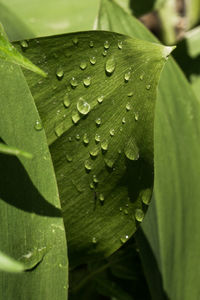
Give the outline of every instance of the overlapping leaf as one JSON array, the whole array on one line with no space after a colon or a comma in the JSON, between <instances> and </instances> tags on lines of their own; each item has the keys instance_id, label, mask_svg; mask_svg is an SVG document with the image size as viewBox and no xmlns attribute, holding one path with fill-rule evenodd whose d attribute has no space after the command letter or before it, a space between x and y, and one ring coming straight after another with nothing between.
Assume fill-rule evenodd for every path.
<instances>
[{"instance_id":1,"label":"overlapping leaf","mask_svg":"<svg viewBox=\"0 0 200 300\"><path fill-rule=\"evenodd\" d=\"M106 32L87 32L39 39L29 41L29 47L24 51L24 55L48 73L48 78L42 80L32 73L25 71L25 75L41 117L48 140L56 174L62 203L62 209L67 231L69 250L71 262L76 264L99 255L109 255L118 248L136 229L138 221L142 220L151 195L153 176L153 122L156 88L161 70L167 57L171 50L170 48L133 39L117 34Z\"/></svg>"}]
</instances>

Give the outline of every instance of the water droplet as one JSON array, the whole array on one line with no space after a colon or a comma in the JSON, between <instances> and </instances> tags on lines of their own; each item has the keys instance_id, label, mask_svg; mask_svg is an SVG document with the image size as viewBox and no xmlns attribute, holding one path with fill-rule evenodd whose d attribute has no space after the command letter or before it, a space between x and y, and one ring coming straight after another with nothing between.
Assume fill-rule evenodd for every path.
<instances>
[{"instance_id":1,"label":"water droplet","mask_svg":"<svg viewBox=\"0 0 200 300\"><path fill-rule=\"evenodd\" d=\"M59 137L63 134L63 130L62 125L60 125L56 127L55 126L54 130L57 137Z\"/></svg>"},{"instance_id":2,"label":"water droplet","mask_svg":"<svg viewBox=\"0 0 200 300\"><path fill-rule=\"evenodd\" d=\"M64 72L62 68L58 68L56 72L56 75L59 80L61 80L63 78L64 74Z\"/></svg>"},{"instance_id":3,"label":"water droplet","mask_svg":"<svg viewBox=\"0 0 200 300\"><path fill-rule=\"evenodd\" d=\"M100 135L99 134L95 134L95 140L98 144L100 141Z\"/></svg>"},{"instance_id":4,"label":"water droplet","mask_svg":"<svg viewBox=\"0 0 200 300\"><path fill-rule=\"evenodd\" d=\"M109 135L113 137L115 134L115 130L114 129L110 129L109 133L111 134Z\"/></svg>"},{"instance_id":5,"label":"water droplet","mask_svg":"<svg viewBox=\"0 0 200 300\"><path fill-rule=\"evenodd\" d=\"M143 73L141 76L140 74L140 80L142 81L144 77Z\"/></svg>"},{"instance_id":6,"label":"water droplet","mask_svg":"<svg viewBox=\"0 0 200 300\"><path fill-rule=\"evenodd\" d=\"M68 108L69 107L71 103L70 102L69 96L67 93L64 97L63 103L66 108Z\"/></svg>"},{"instance_id":7,"label":"water droplet","mask_svg":"<svg viewBox=\"0 0 200 300\"><path fill-rule=\"evenodd\" d=\"M24 40L20 42L20 44L23 50L27 49L28 47L28 42Z\"/></svg>"},{"instance_id":8,"label":"water droplet","mask_svg":"<svg viewBox=\"0 0 200 300\"><path fill-rule=\"evenodd\" d=\"M131 110L131 104L128 102L126 105L126 110L129 111Z\"/></svg>"},{"instance_id":9,"label":"water droplet","mask_svg":"<svg viewBox=\"0 0 200 300\"><path fill-rule=\"evenodd\" d=\"M130 70L129 72L125 73L124 78L125 82L127 83L129 81L131 74Z\"/></svg>"},{"instance_id":10,"label":"water droplet","mask_svg":"<svg viewBox=\"0 0 200 300\"><path fill-rule=\"evenodd\" d=\"M97 118L95 121L96 125L99 127L101 124L101 118Z\"/></svg>"},{"instance_id":11,"label":"water droplet","mask_svg":"<svg viewBox=\"0 0 200 300\"><path fill-rule=\"evenodd\" d=\"M115 69L115 62L114 57L110 57L106 62L105 68L107 76L108 75L112 75Z\"/></svg>"},{"instance_id":12,"label":"water droplet","mask_svg":"<svg viewBox=\"0 0 200 300\"><path fill-rule=\"evenodd\" d=\"M108 149L108 141L107 140L103 140L101 143L101 148L103 151L107 151Z\"/></svg>"},{"instance_id":13,"label":"water droplet","mask_svg":"<svg viewBox=\"0 0 200 300\"><path fill-rule=\"evenodd\" d=\"M80 140L80 135L78 134L77 133L76 138L77 141Z\"/></svg>"},{"instance_id":14,"label":"water droplet","mask_svg":"<svg viewBox=\"0 0 200 300\"><path fill-rule=\"evenodd\" d=\"M143 191L142 194L141 199L142 197L142 201L145 205L149 205L151 200L152 193L151 189L147 189Z\"/></svg>"},{"instance_id":15,"label":"water droplet","mask_svg":"<svg viewBox=\"0 0 200 300\"><path fill-rule=\"evenodd\" d=\"M89 43L90 48L93 48L94 47L94 43L95 42L91 41Z\"/></svg>"},{"instance_id":16,"label":"water droplet","mask_svg":"<svg viewBox=\"0 0 200 300\"><path fill-rule=\"evenodd\" d=\"M102 54L104 57L107 56L107 50L104 50L102 53Z\"/></svg>"},{"instance_id":17,"label":"water droplet","mask_svg":"<svg viewBox=\"0 0 200 300\"><path fill-rule=\"evenodd\" d=\"M118 41L118 48L121 50L123 46L123 45L122 41Z\"/></svg>"},{"instance_id":18,"label":"water droplet","mask_svg":"<svg viewBox=\"0 0 200 300\"><path fill-rule=\"evenodd\" d=\"M94 189L95 188L93 183L91 181L90 185L90 189Z\"/></svg>"},{"instance_id":19,"label":"water droplet","mask_svg":"<svg viewBox=\"0 0 200 300\"><path fill-rule=\"evenodd\" d=\"M106 40L104 43L104 47L105 49L109 49L110 45L108 41Z\"/></svg>"},{"instance_id":20,"label":"water droplet","mask_svg":"<svg viewBox=\"0 0 200 300\"><path fill-rule=\"evenodd\" d=\"M79 38L75 37L72 39L74 45L77 45L78 43L78 39Z\"/></svg>"},{"instance_id":21,"label":"water droplet","mask_svg":"<svg viewBox=\"0 0 200 300\"><path fill-rule=\"evenodd\" d=\"M78 84L77 80L73 77L72 77L70 81L70 83L72 87L72 88L76 88Z\"/></svg>"},{"instance_id":22,"label":"water droplet","mask_svg":"<svg viewBox=\"0 0 200 300\"><path fill-rule=\"evenodd\" d=\"M98 180L96 175L93 175L93 182L97 184L99 181L100 180Z\"/></svg>"},{"instance_id":23,"label":"water droplet","mask_svg":"<svg viewBox=\"0 0 200 300\"><path fill-rule=\"evenodd\" d=\"M80 68L81 70L85 70L87 67L87 63L83 61L82 63L81 61Z\"/></svg>"},{"instance_id":24,"label":"water droplet","mask_svg":"<svg viewBox=\"0 0 200 300\"><path fill-rule=\"evenodd\" d=\"M133 92L129 92L128 95L128 97L132 97L133 96Z\"/></svg>"},{"instance_id":25,"label":"water droplet","mask_svg":"<svg viewBox=\"0 0 200 300\"><path fill-rule=\"evenodd\" d=\"M138 121L139 117L139 114L137 113L135 113L135 121Z\"/></svg>"},{"instance_id":26,"label":"water droplet","mask_svg":"<svg viewBox=\"0 0 200 300\"><path fill-rule=\"evenodd\" d=\"M34 126L35 130L39 131L43 129L43 127L41 121L38 120L36 121Z\"/></svg>"},{"instance_id":27,"label":"water droplet","mask_svg":"<svg viewBox=\"0 0 200 300\"><path fill-rule=\"evenodd\" d=\"M114 161L105 157L104 160L108 168L109 167L111 170L113 168L114 162Z\"/></svg>"},{"instance_id":28,"label":"water droplet","mask_svg":"<svg viewBox=\"0 0 200 300\"><path fill-rule=\"evenodd\" d=\"M94 57L90 57L90 63L93 65L97 64L96 63L96 57L92 56Z\"/></svg>"},{"instance_id":29,"label":"water droplet","mask_svg":"<svg viewBox=\"0 0 200 300\"><path fill-rule=\"evenodd\" d=\"M92 239L92 243L95 244L97 244L97 240L96 237L93 237Z\"/></svg>"},{"instance_id":30,"label":"water droplet","mask_svg":"<svg viewBox=\"0 0 200 300\"><path fill-rule=\"evenodd\" d=\"M120 212L122 212L122 207L119 208Z\"/></svg>"},{"instance_id":31,"label":"water droplet","mask_svg":"<svg viewBox=\"0 0 200 300\"><path fill-rule=\"evenodd\" d=\"M68 154L67 153L66 158L68 162L72 162L72 156Z\"/></svg>"},{"instance_id":32,"label":"water droplet","mask_svg":"<svg viewBox=\"0 0 200 300\"><path fill-rule=\"evenodd\" d=\"M147 86L146 84L146 89L149 90L150 90L151 86L149 83Z\"/></svg>"},{"instance_id":33,"label":"water droplet","mask_svg":"<svg viewBox=\"0 0 200 300\"><path fill-rule=\"evenodd\" d=\"M90 109L90 105L81 97L80 97L77 103L77 109L81 114L86 115L89 113Z\"/></svg>"},{"instance_id":34,"label":"water droplet","mask_svg":"<svg viewBox=\"0 0 200 300\"><path fill-rule=\"evenodd\" d=\"M91 79L92 78L88 77L84 79L83 78L83 83L85 87L89 87L91 83Z\"/></svg>"},{"instance_id":35,"label":"water droplet","mask_svg":"<svg viewBox=\"0 0 200 300\"><path fill-rule=\"evenodd\" d=\"M85 164L85 168L87 171L91 171L92 167L92 161L90 160L86 160L84 166Z\"/></svg>"},{"instance_id":36,"label":"water droplet","mask_svg":"<svg viewBox=\"0 0 200 300\"><path fill-rule=\"evenodd\" d=\"M122 124L125 124L126 122L126 118L124 116L122 119Z\"/></svg>"},{"instance_id":37,"label":"water droplet","mask_svg":"<svg viewBox=\"0 0 200 300\"><path fill-rule=\"evenodd\" d=\"M77 111L74 110L72 113L72 120L76 125L80 119L80 117Z\"/></svg>"},{"instance_id":38,"label":"water droplet","mask_svg":"<svg viewBox=\"0 0 200 300\"><path fill-rule=\"evenodd\" d=\"M99 198L100 202L103 203L105 199L104 200L104 196L103 193L100 193Z\"/></svg>"},{"instance_id":39,"label":"water droplet","mask_svg":"<svg viewBox=\"0 0 200 300\"><path fill-rule=\"evenodd\" d=\"M87 145L89 144L89 139L87 133L85 133L83 137L83 142L86 146Z\"/></svg>"},{"instance_id":40,"label":"water droplet","mask_svg":"<svg viewBox=\"0 0 200 300\"><path fill-rule=\"evenodd\" d=\"M98 155L99 151L98 147L96 145L94 148L90 150L90 154L92 157L96 157Z\"/></svg>"},{"instance_id":41,"label":"water droplet","mask_svg":"<svg viewBox=\"0 0 200 300\"><path fill-rule=\"evenodd\" d=\"M125 236L120 238L120 240L123 244L128 240L129 236L127 235Z\"/></svg>"},{"instance_id":42,"label":"water droplet","mask_svg":"<svg viewBox=\"0 0 200 300\"><path fill-rule=\"evenodd\" d=\"M136 209L135 212L135 218L138 222L142 222L144 218L144 212L140 209Z\"/></svg>"},{"instance_id":43,"label":"water droplet","mask_svg":"<svg viewBox=\"0 0 200 300\"><path fill-rule=\"evenodd\" d=\"M125 216L126 215L128 215L128 210L126 208L124 211Z\"/></svg>"},{"instance_id":44,"label":"water droplet","mask_svg":"<svg viewBox=\"0 0 200 300\"><path fill-rule=\"evenodd\" d=\"M139 158L139 154L138 149L135 142L133 138L130 138L128 142L125 147L124 151L126 156L129 160L137 160Z\"/></svg>"},{"instance_id":45,"label":"water droplet","mask_svg":"<svg viewBox=\"0 0 200 300\"><path fill-rule=\"evenodd\" d=\"M102 103L104 99L104 96L102 95L97 98L98 103Z\"/></svg>"}]
</instances>

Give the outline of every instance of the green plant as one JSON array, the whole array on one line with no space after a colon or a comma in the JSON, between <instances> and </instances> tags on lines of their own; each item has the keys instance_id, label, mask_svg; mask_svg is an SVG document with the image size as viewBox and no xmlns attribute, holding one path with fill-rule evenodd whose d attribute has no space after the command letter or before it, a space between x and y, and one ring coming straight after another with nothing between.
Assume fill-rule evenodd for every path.
<instances>
[{"instance_id":1,"label":"green plant","mask_svg":"<svg viewBox=\"0 0 200 300\"><path fill-rule=\"evenodd\" d=\"M200 165L200 153L198 143L200 128L199 114L200 110L198 87L199 77L199 28L187 33L174 51L174 47L161 45L157 38L134 17L154 9L158 12L163 26L159 28L160 36L166 44L176 43L180 37L176 35L174 20L166 27L166 17L174 7L175 1L153 1L147 5L142 1L87 1L83 3L71 4L60 1L45 1L40 5L36 0L30 11L24 4L24 0L19 0L15 12L5 0L1 4L0 20L4 26L0 28L0 163L1 169L0 192L0 221L1 225L0 248L0 299L68 299L97 299L166 299L175 300L198 299L199 291L198 280L200 272L198 261L200 246L198 235L200 226L198 214L200 190L198 185ZM198 17L188 9L186 15L190 27L199 22ZM172 50L185 75L172 57L168 58ZM91 26L95 18L95 31ZM178 17L180 11L173 11ZM84 20L88 11L89 19ZM67 14L64 19L63 10Z\"/></svg>"}]
</instances>

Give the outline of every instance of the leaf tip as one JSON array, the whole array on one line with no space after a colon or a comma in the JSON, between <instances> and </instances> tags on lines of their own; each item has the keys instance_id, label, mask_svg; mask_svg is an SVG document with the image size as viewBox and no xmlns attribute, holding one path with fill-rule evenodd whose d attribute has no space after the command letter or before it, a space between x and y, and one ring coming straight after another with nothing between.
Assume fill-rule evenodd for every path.
<instances>
[{"instance_id":1,"label":"leaf tip","mask_svg":"<svg viewBox=\"0 0 200 300\"><path fill-rule=\"evenodd\" d=\"M163 49L163 58L168 59L168 58L171 53L176 47L177 46L165 46Z\"/></svg>"}]
</instances>

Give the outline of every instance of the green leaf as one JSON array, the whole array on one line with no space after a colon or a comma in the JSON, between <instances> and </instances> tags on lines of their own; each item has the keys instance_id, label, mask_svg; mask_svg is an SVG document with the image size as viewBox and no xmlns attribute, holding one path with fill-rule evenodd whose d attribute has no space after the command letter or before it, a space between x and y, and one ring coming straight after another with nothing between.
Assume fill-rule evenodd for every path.
<instances>
[{"instance_id":1,"label":"green leaf","mask_svg":"<svg viewBox=\"0 0 200 300\"><path fill-rule=\"evenodd\" d=\"M186 22L186 28L189 29L190 29L199 23L200 19L200 1L198 0L192 0L190 1L186 1L185 5L186 17L185 16Z\"/></svg>"},{"instance_id":2,"label":"green leaf","mask_svg":"<svg viewBox=\"0 0 200 300\"><path fill-rule=\"evenodd\" d=\"M10 43L6 37L2 27L0 23L0 59L3 60L17 64L34 72L44 77L45 77L48 75L44 72L38 67L31 63L31 61L26 58L16 50L16 48ZM21 44L21 45L23 49L27 47L28 46L27 42L23 41Z\"/></svg>"},{"instance_id":3,"label":"green leaf","mask_svg":"<svg viewBox=\"0 0 200 300\"><path fill-rule=\"evenodd\" d=\"M16 155L16 156L20 155L30 159L34 157L33 156L32 154L25 151L19 149L15 147L11 147L6 145L2 143L0 143L0 153L2 153L12 155Z\"/></svg>"},{"instance_id":4,"label":"green leaf","mask_svg":"<svg viewBox=\"0 0 200 300\"><path fill-rule=\"evenodd\" d=\"M44 1L35 0L28 6L26 0L1 0L0 5L0 21L3 25L7 33L10 40L20 40L43 36L60 34L68 32L73 32L83 30L92 30L99 7L99 0L87 0L81 1L77 0L73 1L59 0L42 0Z\"/></svg>"},{"instance_id":5,"label":"green leaf","mask_svg":"<svg viewBox=\"0 0 200 300\"><path fill-rule=\"evenodd\" d=\"M200 156L199 147L200 123L199 119L200 111L199 103L193 93L190 86L182 73L174 61L170 59L160 77L158 99L156 107L155 124L155 140L154 144L155 152L155 197L142 226L145 234L156 258L158 266L162 275L163 285L169 299L198 299L199 291L198 279L200 275L200 270L198 262L200 250L199 235L200 221L198 216L199 206L200 191L198 182L200 177ZM118 6L112 1L102 1L104 8L104 21L106 14L109 22L105 23L99 20L100 29L109 29L135 37L155 41L156 39L145 27L134 18L128 15ZM149 272L148 278L150 291L154 285L155 277ZM149 252L143 249L148 257ZM144 264L145 269L151 266ZM103 27L110 23L110 27ZM151 258L149 255L149 263Z\"/></svg>"},{"instance_id":6,"label":"green leaf","mask_svg":"<svg viewBox=\"0 0 200 300\"><path fill-rule=\"evenodd\" d=\"M0 271L13 272L13 273L17 272L21 272L24 271L24 267L23 264L22 264L17 261L6 255L0 251Z\"/></svg>"},{"instance_id":7,"label":"green leaf","mask_svg":"<svg viewBox=\"0 0 200 300\"><path fill-rule=\"evenodd\" d=\"M157 85L161 70L171 49L159 45L137 40L118 34L106 32L85 32L74 34L31 40L25 55L36 64L40 63L41 67L48 72L48 78L40 81L36 75L24 72L41 117L48 140L56 174L62 205L63 214L67 231L70 260L72 264L77 264L96 257L109 255L121 246L122 242L135 232L137 225L143 218L147 205L142 203L144 198L148 200L151 195L153 176L153 119Z\"/></svg>"},{"instance_id":8,"label":"green leaf","mask_svg":"<svg viewBox=\"0 0 200 300\"><path fill-rule=\"evenodd\" d=\"M20 67L2 59L0 71L0 136L3 141L10 146L22 149L26 152L31 152L34 156L32 160L19 156L20 161L15 157L2 154L0 156L1 175L0 186L0 225L1 231L0 244L0 248L2 252L11 257L24 264L24 268L30 272L25 272L19 275L15 274L9 274L4 272L0 273L0 299L38 299L67 299L67 255L66 240L63 222L60 212L60 202L52 163L46 140L44 131L41 126L40 119L31 94Z\"/></svg>"}]
</instances>

